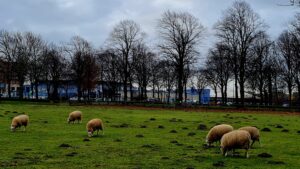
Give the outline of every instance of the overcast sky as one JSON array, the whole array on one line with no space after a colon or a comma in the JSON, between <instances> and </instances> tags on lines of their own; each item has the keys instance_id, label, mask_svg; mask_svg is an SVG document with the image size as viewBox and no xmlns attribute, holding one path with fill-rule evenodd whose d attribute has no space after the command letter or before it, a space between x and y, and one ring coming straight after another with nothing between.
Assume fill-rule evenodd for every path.
<instances>
[{"instance_id":1,"label":"overcast sky","mask_svg":"<svg viewBox=\"0 0 300 169\"><path fill-rule=\"evenodd\" d=\"M212 42L213 36L213 32L212 28L215 22L221 18L222 12L232 5L234 0L0 0L0 29L5 29L11 31L32 31L42 35L45 40L52 42L68 42L72 36L77 35L81 36L94 44L95 48L103 45L114 25L123 19L131 19L137 22L141 26L142 30L148 34L147 41L154 45L157 38L156 29L157 21L165 10L186 11L197 17L202 24L207 28L207 34L206 39L202 44L204 48L208 48ZM265 21L270 26L269 33L272 38L276 38L281 31L286 28L287 23L291 20L296 12L300 11L300 7L280 6L277 4L286 4L290 0L246 0L251 6Z\"/></svg>"}]
</instances>

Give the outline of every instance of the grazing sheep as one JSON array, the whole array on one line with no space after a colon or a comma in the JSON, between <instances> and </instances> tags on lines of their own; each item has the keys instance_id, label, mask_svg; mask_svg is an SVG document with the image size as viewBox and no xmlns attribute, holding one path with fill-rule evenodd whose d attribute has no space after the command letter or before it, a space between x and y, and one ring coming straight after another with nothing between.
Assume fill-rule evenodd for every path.
<instances>
[{"instance_id":1,"label":"grazing sheep","mask_svg":"<svg viewBox=\"0 0 300 169\"><path fill-rule=\"evenodd\" d=\"M244 149L246 150L245 155L247 158L249 157L248 152L249 147L250 149L250 144L251 138L250 133L244 130L235 130L228 133L224 134L221 140L221 151L223 155L227 156L228 151L233 150L233 153L235 149Z\"/></svg>"},{"instance_id":2,"label":"grazing sheep","mask_svg":"<svg viewBox=\"0 0 300 169\"><path fill-rule=\"evenodd\" d=\"M230 125L225 124L221 124L221 125L214 126L213 129L212 127L206 137L206 142L209 147L213 142L220 141L223 135L231 131L233 131L233 127Z\"/></svg>"},{"instance_id":3,"label":"grazing sheep","mask_svg":"<svg viewBox=\"0 0 300 169\"><path fill-rule=\"evenodd\" d=\"M87 124L86 127L88 134L89 137L92 137L94 131L97 131L97 136L100 129L101 131L102 129L102 134L104 134L104 128L103 123L101 119L94 119L90 120Z\"/></svg>"},{"instance_id":4,"label":"grazing sheep","mask_svg":"<svg viewBox=\"0 0 300 169\"><path fill-rule=\"evenodd\" d=\"M81 122L82 116L82 112L80 111L74 111L70 113L69 116L67 120L68 123L73 122L74 123L77 119L78 123Z\"/></svg>"},{"instance_id":5,"label":"grazing sheep","mask_svg":"<svg viewBox=\"0 0 300 169\"><path fill-rule=\"evenodd\" d=\"M249 132L251 137L252 142L251 144L251 148L255 141L258 141L260 145L260 134L259 130L255 127L249 126L245 126L247 127L242 127L238 129L240 130L244 130Z\"/></svg>"},{"instance_id":6,"label":"grazing sheep","mask_svg":"<svg viewBox=\"0 0 300 169\"><path fill-rule=\"evenodd\" d=\"M15 131L16 129L17 128L21 128L19 127L24 126L24 131L26 130L26 126L27 126L29 122L29 118L28 115L19 115L15 117L14 117L11 124L11 131Z\"/></svg>"}]
</instances>

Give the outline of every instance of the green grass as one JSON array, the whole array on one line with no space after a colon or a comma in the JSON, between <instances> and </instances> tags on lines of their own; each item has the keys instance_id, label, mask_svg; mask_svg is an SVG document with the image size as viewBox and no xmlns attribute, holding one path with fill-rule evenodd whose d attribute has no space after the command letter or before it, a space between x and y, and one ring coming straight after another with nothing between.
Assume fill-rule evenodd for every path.
<instances>
[{"instance_id":1,"label":"green grass","mask_svg":"<svg viewBox=\"0 0 300 169\"><path fill-rule=\"evenodd\" d=\"M116 108L85 106L49 105L14 102L2 102L0 106L0 168L98 168L217 168L213 164L223 163L226 168L270 168L274 169L291 168L300 168L300 134L296 133L300 130L300 116L269 115L263 114L221 113L191 112L164 110L133 110L126 108ZM244 150L238 150L242 156L226 157L221 156L218 147L207 149L203 146L208 130L197 130L198 124L204 124L209 128L218 123L226 123L231 124L236 128L247 125L253 125L262 128L266 127L270 128L272 132L261 132L261 147L257 143L250 151L250 159L243 158ZM89 137L90 141L83 141L88 136L85 127L87 121L93 118L101 118L105 125L105 136ZM13 133L9 130L12 117L23 112L30 116L30 123L26 131L19 130ZM66 120L69 112L80 109L83 113L83 124L67 124ZM274 157L268 158L257 157L261 153L268 153ZM58 147L63 143L72 146L68 148ZM275 128L277 124L281 124L284 128ZM280 161L285 164L268 164ZM290 132L281 132L282 129L288 129ZM119 126L128 123L128 127L123 127ZM188 136L189 133L195 133L195 136ZM175 129L178 133L169 133ZM165 128L157 128L160 124ZM143 124L147 128L140 128ZM169 143L173 141L178 143Z\"/></svg>"}]
</instances>

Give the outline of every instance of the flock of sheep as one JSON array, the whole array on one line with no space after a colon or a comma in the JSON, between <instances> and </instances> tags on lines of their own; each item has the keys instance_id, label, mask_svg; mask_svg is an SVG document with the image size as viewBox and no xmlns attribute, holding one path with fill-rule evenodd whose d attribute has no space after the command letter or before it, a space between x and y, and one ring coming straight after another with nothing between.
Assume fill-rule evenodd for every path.
<instances>
[{"instance_id":1,"label":"flock of sheep","mask_svg":"<svg viewBox=\"0 0 300 169\"><path fill-rule=\"evenodd\" d=\"M256 127L248 126L237 129L239 130L234 130L232 126L227 124L220 124L222 125L217 125L210 129L210 130L206 137L206 142L209 146L214 142L215 142L219 141L222 154L226 156L227 156L228 152L228 151L232 150L234 154L234 149L245 149L246 151L245 155L247 158L249 157L248 150L250 147L250 143L252 139L252 143L251 146L253 145L256 140L260 143L260 135L259 131Z\"/></svg>"},{"instance_id":2,"label":"flock of sheep","mask_svg":"<svg viewBox=\"0 0 300 169\"><path fill-rule=\"evenodd\" d=\"M240 128L236 131L231 125L225 124L221 124L215 126L211 128L206 137L206 142L208 146L215 142L220 142L220 146L222 155L228 156L228 151L232 150L233 154L235 149L246 149L245 155L247 158L249 157L248 152L249 148L253 145L256 140L260 143L260 135L259 130L255 127L248 126ZM97 131L97 136L100 129L104 135L104 130L103 123L101 119L93 119L88 122L86 126L87 132L89 137L92 137L94 132ZM18 128L24 126L24 131L29 122L29 118L28 115L19 115L14 117L11 124L11 130L14 131ZM67 121L69 123L81 122L82 116L82 111L74 111L69 114ZM252 139L252 143L250 147L250 145Z\"/></svg>"},{"instance_id":3,"label":"flock of sheep","mask_svg":"<svg viewBox=\"0 0 300 169\"><path fill-rule=\"evenodd\" d=\"M96 118L91 120L87 123L86 127L88 134L89 137L92 137L94 132L97 131L97 136L98 134L100 129L101 130L103 135L104 133L104 128L103 123L101 119ZM15 132L16 128L20 128L20 127L24 126L24 132L29 122L29 116L24 114L23 115L19 115L13 118L12 121L11 126L11 130ZM74 111L70 113L68 118L67 121L69 123L75 123L76 120L78 123L81 122L82 116L82 112L80 111Z\"/></svg>"}]
</instances>

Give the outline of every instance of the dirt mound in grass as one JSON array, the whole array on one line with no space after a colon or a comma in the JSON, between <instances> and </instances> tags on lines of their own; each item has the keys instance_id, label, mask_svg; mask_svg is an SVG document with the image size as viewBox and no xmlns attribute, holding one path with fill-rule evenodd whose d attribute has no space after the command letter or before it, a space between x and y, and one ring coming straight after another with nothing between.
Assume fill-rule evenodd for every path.
<instances>
[{"instance_id":1,"label":"dirt mound in grass","mask_svg":"<svg viewBox=\"0 0 300 169\"><path fill-rule=\"evenodd\" d=\"M195 136L197 134L193 132L190 132L186 135L189 136Z\"/></svg>"},{"instance_id":2,"label":"dirt mound in grass","mask_svg":"<svg viewBox=\"0 0 300 169\"><path fill-rule=\"evenodd\" d=\"M186 127L182 127L182 130L188 130L188 128Z\"/></svg>"},{"instance_id":3,"label":"dirt mound in grass","mask_svg":"<svg viewBox=\"0 0 300 169\"><path fill-rule=\"evenodd\" d=\"M158 128L162 129L166 128L162 125L159 125Z\"/></svg>"},{"instance_id":4,"label":"dirt mound in grass","mask_svg":"<svg viewBox=\"0 0 300 169\"><path fill-rule=\"evenodd\" d=\"M283 126L279 124L275 125L275 128L283 128Z\"/></svg>"},{"instance_id":5,"label":"dirt mound in grass","mask_svg":"<svg viewBox=\"0 0 300 169\"><path fill-rule=\"evenodd\" d=\"M204 124L199 124L197 128L199 130L207 130L207 126Z\"/></svg>"},{"instance_id":6,"label":"dirt mound in grass","mask_svg":"<svg viewBox=\"0 0 300 169\"><path fill-rule=\"evenodd\" d=\"M73 152L66 154L66 156L72 157L78 154L77 152Z\"/></svg>"},{"instance_id":7,"label":"dirt mound in grass","mask_svg":"<svg viewBox=\"0 0 300 169\"><path fill-rule=\"evenodd\" d=\"M168 157L164 157L166 156L160 158L163 160L167 160L171 158Z\"/></svg>"},{"instance_id":8,"label":"dirt mound in grass","mask_svg":"<svg viewBox=\"0 0 300 169\"><path fill-rule=\"evenodd\" d=\"M281 161L269 161L266 163L276 165L281 165L286 163L282 161Z\"/></svg>"},{"instance_id":9,"label":"dirt mound in grass","mask_svg":"<svg viewBox=\"0 0 300 169\"><path fill-rule=\"evenodd\" d=\"M270 154L266 153L265 153L258 154L258 157L265 158L271 158L273 156Z\"/></svg>"},{"instance_id":10,"label":"dirt mound in grass","mask_svg":"<svg viewBox=\"0 0 300 169\"><path fill-rule=\"evenodd\" d=\"M267 128L263 128L261 131L267 132L271 132L271 129Z\"/></svg>"},{"instance_id":11,"label":"dirt mound in grass","mask_svg":"<svg viewBox=\"0 0 300 169\"><path fill-rule=\"evenodd\" d=\"M179 143L178 142L177 140L171 140L170 143L175 144Z\"/></svg>"},{"instance_id":12,"label":"dirt mound in grass","mask_svg":"<svg viewBox=\"0 0 300 169\"><path fill-rule=\"evenodd\" d=\"M159 151L160 149L161 148L157 145L153 144L147 144L143 145L140 147L150 149L154 151Z\"/></svg>"},{"instance_id":13,"label":"dirt mound in grass","mask_svg":"<svg viewBox=\"0 0 300 169\"><path fill-rule=\"evenodd\" d=\"M177 133L177 131L175 130L171 130L170 133Z\"/></svg>"},{"instance_id":14,"label":"dirt mound in grass","mask_svg":"<svg viewBox=\"0 0 300 169\"><path fill-rule=\"evenodd\" d=\"M129 124L125 123L123 123L119 125L112 125L112 127L119 128L128 128L129 126Z\"/></svg>"},{"instance_id":15,"label":"dirt mound in grass","mask_svg":"<svg viewBox=\"0 0 300 169\"><path fill-rule=\"evenodd\" d=\"M225 167L225 163L222 161L218 161L212 164L214 165L212 166L217 167Z\"/></svg>"},{"instance_id":16,"label":"dirt mound in grass","mask_svg":"<svg viewBox=\"0 0 300 169\"><path fill-rule=\"evenodd\" d=\"M73 147L71 145L63 143L64 144L62 144L58 146L62 148L66 148Z\"/></svg>"},{"instance_id":17,"label":"dirt mound in grass","mask_svg":"<svg viewBox=\"0 0 300 169\"><path fill-rule=\"evenodd\" d=\"M142 138L145 137L141 134L137 134L136 137L138 138Z\"/></svg>"},{"instance_id":18,"label":"dirt mound in grass","mask_svg":"<svg viewBox=\"0 0 300 169\"><path fill-rule=\"evenodd\" d=\"M115 139L114 142L122 142L122 140L120 139Z\"/></svg>"}]
</instances>

